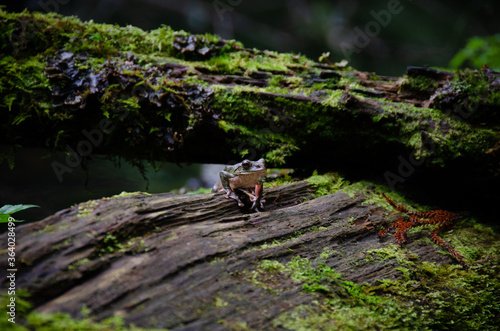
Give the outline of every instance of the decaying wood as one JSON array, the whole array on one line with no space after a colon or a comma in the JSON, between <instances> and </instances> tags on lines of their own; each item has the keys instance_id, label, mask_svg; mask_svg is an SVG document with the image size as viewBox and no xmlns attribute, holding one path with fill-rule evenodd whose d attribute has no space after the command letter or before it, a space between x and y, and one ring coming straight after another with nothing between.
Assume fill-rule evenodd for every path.
<instances>
[{"instance_id":1,"label":"decaying wood","mask_svg":"<svg viewBox=\"0 0 500 331\"><path fill-rule=\"evenodd\" d=\"M371 167L362 167L363 172L379 173L397 167L399 156L417 155L420 170L434 175L436 165L453 168L451 178L458 173L498 181L498 170L500 138L498 131L498 102L494 96L500 91L500 74L488 68L460 73L410 66L402 77L388 77L360 71L341 65L319 63L301 56L246 48L236 42L162 29L149 33L128 27L111 27L64 17L28 13L12 14L1 11L3 21L0 38L5 44L1 72L6 75L2 87L6 96L0 112L0 139L8 147L41 147L65 152L82 161L61 160L57 171L63 173L96 154L122 157L137 163L139 158L154 161L220 163L241 159L242 155L264 157L270 166L322 168L350 169L369 160ZM1 160L13 159L11 153L0 151ZM432 152L425 151L433 143Z\"/></svg>"},{"instance_id":2,"label":"decaying wood","mask_svg":"<svg viewBox=\"0 0 500 331\"><path fill-rule=\"evenodd\" d=\"M302 291L302 286L289 279L266 290L251 282L246 272L261 260L268 259L285 263L297 255L313 259L326 248L336 252L324 262L341 274L344 279L359 283L374 283L376 279L395 277L397 273L392 262L367 262L365 250L384 247L377 237L376 230L394 220L394 216L375 206L363 204L364 199L361 193L352 197L340 192L314 199L310 183L299 182L266 191L267 208L265 212L245 214L234 201L219 194L176 195L168 194L118 196L79 204L38 222L19 226L16 231L17 255L22 264L19 268L17 286L28 291L37 310L44 313L67 312L78 318L83 305L89 308L94 318L99 319L118 314L123 316L125 321L141 327L211 329L221 328L220 319L229 322L246 322L248 327L259 329L270 327L271 319L303 303L310 303L318 298ZM421 260L454 263L450 258L437 253L438 249L430 245L408 244L408 248L419 255ZM228 304L217 308L215 303L220 298ZM279 241L279 245L261 246Z\"/></svg>"}]
</instances>

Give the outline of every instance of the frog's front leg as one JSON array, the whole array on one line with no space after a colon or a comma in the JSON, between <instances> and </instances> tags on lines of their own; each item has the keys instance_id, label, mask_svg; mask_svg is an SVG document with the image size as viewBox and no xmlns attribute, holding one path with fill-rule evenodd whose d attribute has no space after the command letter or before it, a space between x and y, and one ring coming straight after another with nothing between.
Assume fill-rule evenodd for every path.
<instances>
[{"instance_id":1,"label":"frog's front leg","mask_svg":"<svg viewBox=\"0 0 500 331\"><path fill-rule=\"evenodd\" d=\"M264 208L264 204L265 200L261 198L263 197L263 182L261 179L258 184L255 185L255 195L249 199L253 202L252 203L251 210L260 211L259 208L263 210Z\"/></svg>"},{"instance_id":2,"label":"frog's front leg","mask_svg":"<svg viewBox=\"0 0 500 331\"><path fill-rule=\"evenodd\" d=\"M225 192L225 197L235 199L240 207L243 207L244 205L237 195L232 189L229 182L230 179L235 177L235 175L231 173L224 170L220 172L220 176L221 184Z\"/></svg>"}]
</instances>

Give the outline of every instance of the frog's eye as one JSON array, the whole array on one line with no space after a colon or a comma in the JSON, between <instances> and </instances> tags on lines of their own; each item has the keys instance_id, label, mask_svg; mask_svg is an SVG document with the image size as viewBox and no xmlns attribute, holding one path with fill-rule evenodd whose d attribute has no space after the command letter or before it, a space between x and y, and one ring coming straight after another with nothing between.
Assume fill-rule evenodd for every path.
<instances>
[{"instance_id":1,"label":"frog's eye","mask_svg":"<svg viewBox=\"0 0 500 331\"><path fill-rule=\"evenodd\" d=\"M242 163L242 167L245 169L247 169L251 167L251 162L248 160L244 160Z\"/></svg>"}]
</instances>

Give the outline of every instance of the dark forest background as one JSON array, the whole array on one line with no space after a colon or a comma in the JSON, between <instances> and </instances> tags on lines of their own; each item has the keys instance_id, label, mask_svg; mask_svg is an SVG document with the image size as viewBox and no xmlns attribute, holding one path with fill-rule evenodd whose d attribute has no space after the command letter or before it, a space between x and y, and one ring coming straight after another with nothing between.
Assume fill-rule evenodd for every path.
<instances>
[{"instance_id":1,"label":"dark forest background","mask_svg":"<svg viewBox=\"0 0 500 331\"><path fill-rule=\"evenodd\" d=\"M351 63L356 69L375 72L385 75L402 75L408 65L448 67L453 56L466 45L468 39L475 36L490 36L500 32L499 16L500 2L492 0L485 1L419 0L342 0L338 1L278 0L113 0L26 0L5 2L8 10L20 11L26 8L39 11L54 11L64 15L75 15L84 20L93 20L100 23L115 23L121 25L134 25L146 30L154 29L164 24L176 29L197 33L214 33L228 39L236 39L243 42L246 47L304 54L315 60L325 52L330 52L332 60L338 61L345 57L342 48L348 51L353 49L356 38L360 38L357 32L372 28L371 32L376 32L358 53L353 52L350 57ZM376 22L375 15L387 10L392 6L398 14L392 14L385 27L381 26L379 32L371 22Z\"/></svg>"}]
</instances>

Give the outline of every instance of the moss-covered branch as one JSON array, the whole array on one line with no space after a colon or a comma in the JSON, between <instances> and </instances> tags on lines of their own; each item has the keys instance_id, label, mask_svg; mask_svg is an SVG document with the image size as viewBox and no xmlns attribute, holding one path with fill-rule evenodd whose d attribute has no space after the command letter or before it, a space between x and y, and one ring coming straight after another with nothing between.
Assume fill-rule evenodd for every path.
<instances>
[{"instance_id":1,"label":"moss-covered branch","mask_svg":"<svg viewBox=\"0 0 500 331\"><path fill-rule=\"evenodd\" d=\"M1 140L6 146L43 147L67 152L68 158L54 169L61 174L95 154L117 155L129 160L145 159L150 160L219 162L264 156L271 165L327 167L333 164L348 166L370 163L373 169L386 169L397 164L400 155L424 168L451 165L494 176L500 156L499 114L500 98L499 74L487 69L454 73L422 68L410 68L404 78L384 77L357 71L342 64L321 64L299 55L247 49L235 41L227 41L211 35L193 35L164 26L149 32L130 26L124 27L80 21L73 17L25 12L17 14L0 11L1 27L0 88L2 95L0 106ZM1 158L9 160L10 154L4 151Z\"/></svg>"}]
</instances>

